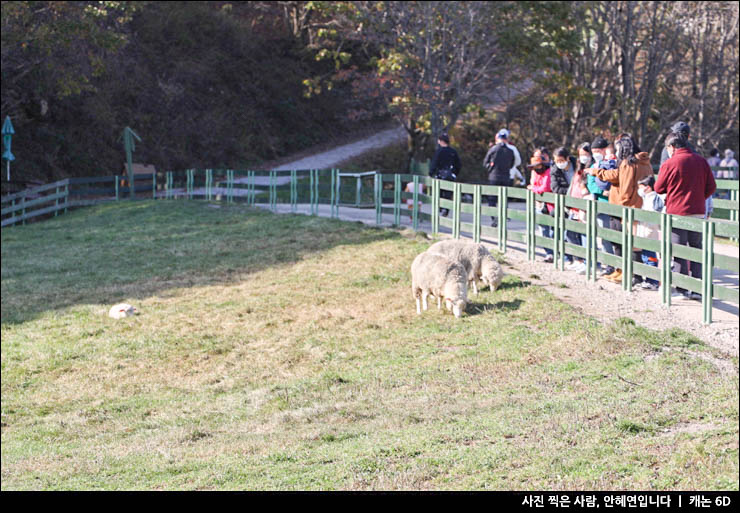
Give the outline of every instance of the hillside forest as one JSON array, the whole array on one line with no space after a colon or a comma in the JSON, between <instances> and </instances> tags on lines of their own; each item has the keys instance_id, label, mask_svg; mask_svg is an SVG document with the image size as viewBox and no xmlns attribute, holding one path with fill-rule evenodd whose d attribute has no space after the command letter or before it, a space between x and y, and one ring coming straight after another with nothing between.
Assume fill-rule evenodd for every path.
<instances>
[{"instance_id":1,"label":"hillside forest","mask_svg":"<svg viewBox=\"0 0 740 513\"><path fill-rule=\"evenodd\" d=\"M483 156L498 127L507 126L524 156L540 145L572 147L597 135L612 136L624 131L632 133L657 164L663 139L674 121L683 120L692 126L692 140L706 156L711 148L738 150L738 2L526 2L326 2L304 1L248 2L4 1L2 5L2 119L9 115L15 127L13 170L24 178L45 181L66 177L120 174L124 162L122 131L128 125L141 137L134 160L165 170L209 167L257 169L275 159L377 127L402 125L409 137L400 172L412 157L425 159L434 151L435 134L451 130L454 144L467 154ZM508 96L494 113L481 108L492 92L514 84L529 83L526 94Z\"/></svg>"}]
</instances>

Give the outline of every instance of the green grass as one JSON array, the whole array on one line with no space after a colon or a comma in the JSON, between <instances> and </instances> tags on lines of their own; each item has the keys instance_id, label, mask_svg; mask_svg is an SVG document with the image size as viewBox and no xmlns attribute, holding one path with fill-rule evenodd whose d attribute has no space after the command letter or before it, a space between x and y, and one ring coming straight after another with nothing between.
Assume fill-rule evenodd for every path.
<instances>
[{"instance_id":1,"label":"green grass","mask_svg":"<svg viewBox=\"0 0 740 513\"><path fill-rule=\"evenodd\" d=\"M433 308L418 317L410 291L410 263L431 242L408 231L381 230L346 222L306 216L278 215L237 205L211 209L205 202L142 201L82 209L49 221L2 230L2 489L738 489L738 362L732 359L729 372L710 363L724 356L682 330L651 331L625 318L607 327L569 308L544 290L509 275L496 293L486 290L473 299L461 320ZM142 314L116 322L105 315L110 305L121 300L137 305Z\"/></svg>"}]
</instances>

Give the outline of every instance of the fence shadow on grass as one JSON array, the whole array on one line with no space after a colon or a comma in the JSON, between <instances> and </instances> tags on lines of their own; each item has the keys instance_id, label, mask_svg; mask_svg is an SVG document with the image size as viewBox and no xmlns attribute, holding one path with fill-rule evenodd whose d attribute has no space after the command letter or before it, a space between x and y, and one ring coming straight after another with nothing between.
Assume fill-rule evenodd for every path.
<instances>
[{"instance_id":1,"label":"fence shadow on grass","mask_svg":"<svg viewBox=\"0 0 740 513\"><path fill-rule=\"evenodd\" d=\"M356 223L302 215L276 215L264 210L240 205L215 209L204 202L177 201L171 202L146 200L103 205L77 211L48 222L2 230L2 324L24 323L46 312L82 304L112 305L124 300L132 302L159 295L170 289L235 284L247 279L249 275L273 267L293 264L313 254L325 252L337 246L360 245L402 237L401 233Z\"/></svg>"},{"instance_id":2,"label":"fence shadow on grass","mask_svg":"<svg viewBox=\"0 0 740 513\"><path fill-rule=\"evenodd\" d=\"M479 315L490 311L494 311L498 313L509 313L518 310L524 301L520 299L515 299L511 301L501 301L494 303L476 303L472 302L467 304L465 312L469 315Z\"/></svg>"}]
</instances>

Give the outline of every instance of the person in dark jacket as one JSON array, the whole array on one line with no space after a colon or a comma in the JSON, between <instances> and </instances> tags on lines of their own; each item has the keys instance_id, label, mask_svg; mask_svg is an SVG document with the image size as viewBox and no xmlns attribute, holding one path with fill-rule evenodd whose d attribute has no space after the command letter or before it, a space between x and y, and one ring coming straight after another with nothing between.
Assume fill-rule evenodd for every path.
<instances>
[{"instance_id":1,"label":"person in dark jacket","mask_svg":"<svg viewBox=\"0 0 740 513\"><path fill-rule=\"evenodd\" d=\"M483 163L484 167L488 172L488 181L489 185L507 186L508 187L512 185L512 181L510 175L510 170L514 166L515 158L514 152L507 146L507 139L508 135L506 129L501 129L496 136L496 144L490 148L485 157ZM488 203L489 207L496 207L498 196L488 196ZM493 228L498 225L498 221L495 216L491 216Z\"/></svg>"},{"instance_id":2,"label":"person in dark jacket","mask_svg":"<svg viewBox=\"0 0 740 513\"><path fill-rule=\"evenodd\" d=\"M704 218L707 198L716 191L716 183L707 160L687 148L688 141L678 133L672 133L665 139L665 146L670 158L662 164L653 190L659 194L665 194L665 210L667 214ZM672 228L671 242L702 249L702 233L679 228ZM691 276L702 280L702 264L698 262L689 263L686 259L675 257L676 262L680 265L680 273ZM701 300L701 295L677 286L677 291L690 299Z\"/></svg>"},{"instance_id":3,"label":"person in dark jacket","mask_svg":"<svg viewBox=\"0 0 740 513\"><path fill-rule=\"evenodd\" d=\"M575 172L575 165L573 161L570 157L569 151L564 147L558 147L553 154L553 163L551 169L551 183L552 193L567 195L571 181Z\"/></svg>"},{"instance_id":4,"label":"person in dark jacket","mask_svg":"<svg viewBox=\"0 0 740 513\"><path fill-rule=\"evenodd\" d=\"M450 146L449 137L445 132L438 137L438 148L433 157L430 167L430 177L455 182L461 168L461 162L458 154L456 150ZM452 199L453 195L452 191L440 190L440 197L446 199ZM440 208L440 213L444 216L448 215L450 209L444 208Z\"/></svg>"}]
</instances>

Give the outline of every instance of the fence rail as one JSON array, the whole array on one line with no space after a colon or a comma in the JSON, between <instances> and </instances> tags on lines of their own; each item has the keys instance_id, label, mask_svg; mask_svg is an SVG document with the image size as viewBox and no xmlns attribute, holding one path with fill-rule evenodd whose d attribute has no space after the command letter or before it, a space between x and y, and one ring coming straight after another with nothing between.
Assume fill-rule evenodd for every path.
<instances>
[{"instance_id":1,"label":"fence rail","mask_svg":"<svg viewBox=\"0 0 740 513\"><path fill-rule=\"evenodd\" d=\"M566 255L584 258L586 266L585 280L595 281L598 264L607 264L622 269L622 289L631 291L633 276L659 280L663 305L670 305L672 285L702 294L704 323L711 323L712 298L740 303L738 289L713 283L713 269L722 269L736 273L740 270L739 259L716 252L714 246L716 236L738 239L738 222L713 219L705 220L646 211L589 200L578 199L552 193L536 194L531 191L507 187L453 183L414 175L383 175L377 178L376 221L380 225L384 214L393 214L393 224L400 224L403 200L412 199L408 206L413 228L418 229L419 218L428 218L435 233L442 227L448 228L457 239L466 231L476 243L484 236L495 238L500 251L506 251L508 241L525 243L528 260L534 259L537 247L553 250L553 266L563 271ZM671 238L674 228L700 233L702 237L702 248L694 248L674 243ZM702 277L690 277L672 270L671 264L674 257L702 264ZM653 251L661 257L660 267L653 267L633 260L633 249ZM650 223L658 227L659 240L637 237L634 228L636 222ZM621 257L599 250L598 239L610 241L621 246ZM620 219L621 230L615 230L597 223L599 213ZM580 233L586 239L581 246L568 242L567 232ZM426 187L426 193L402 191L403 182L412 182L416 192L420 183ZM570 208L584 212L584 222L570 219L565 215ZM513 231L508 228L508 220L525 221L525 231ZM552 237L544 237L537 233L537 225L553 228ZM509 199L525 200L524 211L509 207ZM552 215L543 213L536 208L538 202L553 205ZM497 220L496 228L484 226L482 216L491 216ZM738 181L724 181L723 186L737 194ZM496 206L487 206L484 197L496 197ZM472 195L472 203L462 203L463 193ZM737 213L738 201L729 201L727 206ZM422 213L420 205L431 205L431 214ZM472 214L472 222L463 222L461 213ZM449 217L440 216L440 208L449 209ZM448 197L439 197L443 191Z\"/></svg>"},{"instance_id":2,"label":"fence rail","mask_svg":"<svg viewBox=\"0 0 740 513\"><path fill-rule=\"evenodd\" d=\"M525 244L528 259L534 259L537 248L553 250L555 268L563 269L566 255L584 258L587 268L585 279L596 280L597 265L604 264L623 269L622 288L631 291L633 275L661 281L661 302L670 306L672 285L702 294L705 322L710 323L712 298L739 303L738 289L713 283L712 270L717 268L739 273L738 258L717 253L714 249L715 237L738 239L738 180L718 180L718 191L725 193L728 199L715 199L715 210L723 209L729 212L728 219L703 220L657 213L548 193L541 195L519 188L446 182L417 174L342 173L338 170L242 171L226 169L189 170L137 176L137 180L151 183L135 185L135 192L151 191L151 197L157 199L203 199L266 204L274 211L279 204L289 204L293 213L299 205L308 203L311 214L318 214L320 204L330 204L331 217L339 217L339 206L374 208L377 223L382 224L384 215L393 215L393 224L401 225L401 216L409 215L413 229L418 230L421 222L430 221L433 233L447 227L457 239L465 233L478 242L484 237L496 240L500 251L506 251L509 241ZM72 208L121 199L132 191L121 176L66 179L2 197L2 227L21 223L44 215L57 215ZM676 228L702 234L702 249L675 244L669 236ZM691 277L672 271L671 264L674 257L702 264L702 277ZM651 267L631 259L634 248L653 251L661 257L660 267ZM651 223L659 228L660 238L656 240L638 237L632 228L636 222ZM599 250L598 239L622 245L622 255L618 256ZM597 222L603 214L621 220L621 230L614 230ZM569 208L583 211L583 223L566 217ZM568 232L580 234L585 242L578 246L568 240ZM552 205L552 216L536 208L538 202ZM524 230L511 230L509 221L524 222ZM538 225L552 228L552 237L537 232ZM497 226L491 227L482 222L485 216L496 218ZM440 216L440 208L449 209L450 217ZM406 183L412 183L411 193L403 189Z\"/></svg>"}]
</instances>

